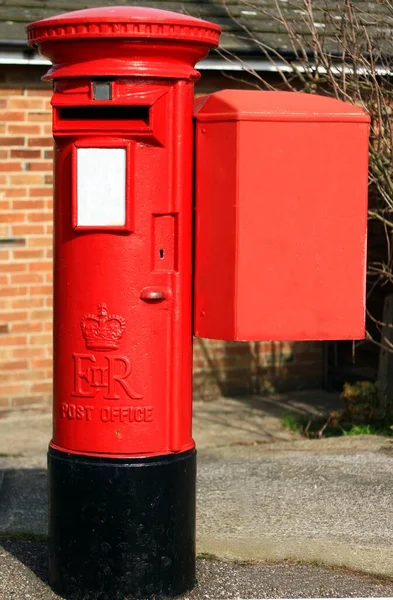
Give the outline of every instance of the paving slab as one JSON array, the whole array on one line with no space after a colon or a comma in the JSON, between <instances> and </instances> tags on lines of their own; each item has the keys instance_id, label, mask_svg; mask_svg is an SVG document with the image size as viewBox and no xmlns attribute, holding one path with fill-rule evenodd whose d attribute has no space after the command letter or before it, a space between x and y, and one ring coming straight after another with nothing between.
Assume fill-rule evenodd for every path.
<instances>
[{"instance_id":1,"label":"paving slab","mask_svg":"<svg viewBox=\"0 0 393 600\"><path fill-rule=\"evenodd\" d=\"M241 560L298 560L345 567L393 577L393 505L392 501L393 457L382 453L328 454L295 453L288 451L285 456L264 453L263 447L253 448L235 447L216 453L211 450L199 453L198 499L198 549L224 559Z\"/></svg>"},{"instance_id":2,"label":"paving slab","mask_svg":"<svg viewBox=\"0 0 393 600\"><path fill-rule=\"evenodd\" d=\"M213 560L199 559L197 563L197 573L198 583L194 590L181 598L185 600L275 598L345 598L349 597L368 598L372 597L385 598L393 596L393 583L387 580L341 570L333 570L314 566L285 564L245 564L222 562ZM61 600L61 597L51 591L47 582L47 542L40 540L33 540L5 538L0 540L0 600ZM104 600L118 600L115 595Z\"/></svg>"}]
</instances>

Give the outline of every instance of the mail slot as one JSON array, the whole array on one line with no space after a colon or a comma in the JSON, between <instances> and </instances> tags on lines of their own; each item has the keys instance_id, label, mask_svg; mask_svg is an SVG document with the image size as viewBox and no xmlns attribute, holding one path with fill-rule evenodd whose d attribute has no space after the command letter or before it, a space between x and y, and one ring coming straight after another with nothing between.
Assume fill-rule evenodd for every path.
<instances>
[{"instance_id":1,"label":"mail slot","mask_svg":"<svg viewBox=\"0 0 393 600\"><path fill-rule=\"evenodd\" d=\"M368 171L368 146L369 118L360 108L331 98L299 93L225 90L198 99L196 110L196 237L194 285L194 332L197 336L229 340L310 340L359 339L364 337Z\"/></svg>"}]
</instances>

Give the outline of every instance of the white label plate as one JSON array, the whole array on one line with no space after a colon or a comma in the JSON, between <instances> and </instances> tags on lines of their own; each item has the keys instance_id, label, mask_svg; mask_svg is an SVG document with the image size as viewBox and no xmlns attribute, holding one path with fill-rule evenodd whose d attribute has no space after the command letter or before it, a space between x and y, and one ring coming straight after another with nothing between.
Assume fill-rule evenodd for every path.
<instances>
[{"instance_id":1,"label":"white label plate","mask_svg":"<svg viewBox=\"0 0 393 600\"><path fill-rule=\"evenodd\" d=\"M77 148L77 226L124 226L126 222L126 148Z\"/></svg>"}]
</instances>

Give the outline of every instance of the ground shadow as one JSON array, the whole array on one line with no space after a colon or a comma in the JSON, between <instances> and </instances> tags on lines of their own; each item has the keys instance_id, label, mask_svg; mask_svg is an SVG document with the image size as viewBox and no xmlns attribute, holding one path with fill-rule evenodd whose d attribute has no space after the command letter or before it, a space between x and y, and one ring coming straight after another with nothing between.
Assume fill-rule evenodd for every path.
<instances>
[{"instance_id":1,"label":"ground shadow","mask_svg":"<svg viewBox=\"0 0 393 600\"><path fill-rule=\"evenodd\" d=\"M48 540L44 539L28 539L28 534L23 537L2 537L8 534L2 534L0 540L0 545L7 552L16 558L17 560L31 571L43 582L48 585Z\"/></svg>"},{"instance_id":2,"label":"ground shadow","mask_svg":"<svg viewBox=\"0 0 393 600\"><path fill-rule=\"evenodd\" d=\"M0 543L3 548L34 573L38 578L47 583L48 579L47 566L47 546L48 512L47 489L47 473L45 469L5 469L1 471L2 483L0 490Z\"/></svg>"}]
</instances>

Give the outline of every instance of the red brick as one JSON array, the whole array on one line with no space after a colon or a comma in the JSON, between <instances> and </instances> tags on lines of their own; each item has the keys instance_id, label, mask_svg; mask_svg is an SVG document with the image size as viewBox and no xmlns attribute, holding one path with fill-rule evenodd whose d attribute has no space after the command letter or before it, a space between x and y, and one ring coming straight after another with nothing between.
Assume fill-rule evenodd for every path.
<instances>
[{"instance_id":1,"label":"red brick","mask_svg":"<svg viewBox=\"0 0 393 600\"><path fill-rule=\"evenodd\" d=\"M32 360L30 365L34 368L40 369L44 369L46 368L52 370L53 364L53 360L49 358L45 358L45 359Z\"/></svg>"},{"instance_id":2,"label":"red brick","mask_svg":"<svg viewBox=\"0 0 393 600\"><path fill-rule=\"evenodd\" d=\"M36 347L32 348L20 347L19 348L15 348L12 352L13 356L16 358L34 358L41 357L45 356L46 352L46 348L40 348Z\"/></svg>"},{"instance_id":3,"label":"red brick","mask_svg":"<svg viewBox=\"0 0 393 600\"><path fill-rule=\"evenodd\" d=\"M23 173L16 175L11 175L11 185L23 185L27 186L32 185L42 185L43 181L43 177L38 174L32 174L28 172L27 173Z\"/></svg>"},{"instance_id":4,"label":"red brick","mask_svg":"<svg viewBox=\"0 0 393 600\"><path fill-rule=\"evenodd\" d=\"M21 87L14 87L8 88L2 87L1 90L1 96L14 96L19 97L24 95L24 89Z\"/></svg>"},{"instance_id":5,"label":"red brick","mask_svg":"<svg viewBox=\"0 0 393 600\"><path fill-rule=\"evenodd\" d=\"M21 149L13 149L15 150L11 150L11 158L22 158L31 159L40 158L41 156L41 150Z\"/></svg>"},{"instance_id":6,"label":"red brick","mask_svg":"<svg viewBox=\"0 0 393 600\"><path fill-rule=\"evenodd\" d=\"M8 136L6 137L0 137L0 146L5 146L9 147L14 146L24 146L25 142L25 138L23 137L14 137ZM11 155L12 157L12 152Z\"/></svg>"},{"instance_id":7,"label":"red brick","mask_svg":"<svg viewBox=\"0 0 393 600\"><path fill-rule=\"evenodd\" d=\"M52 90L49 84L47 88L37 89L30 89L26 90L26 94L28 97L32 97L36 96L37 97L41 97L43 96L47 98L49 104L49 100L52 94Z\"/></svg>"},{"instance_id":8,"label":"red brick","mask_svg":"<svg viewBox=\"0 0 393 600\"><path fill-rule=\"evenodd\" d=\"M52 137L48 137L44 136L46 137L41 137L29 138L28 141L28 146L31 147L37 146L40 147L48 147L53 146L53 141Z\"/></svg>"},{"instance_id":9,"label":"red brick","mask_svg":"<svg viewBox=\"0 0 393 600\"><path fill-rule=\"evenodd\" d=\"M44 200L34 200L30 199L28 200L14 200L12 204L13 208L16 210L33 210L42 209L46 208L46 204Z\"/></svg>"},{"instance_id":10,"label":"red brick","mask_svg":"<svg viewBox=\"0 0 393 600\"><path fill-rule=\"evenodd\" d=\"M6 263L8 264L0 264L0 272L3 273L19 272L27 270L27 265L23 263L11 262Z\"/></svg>"},{"instance_id":11,"label":"red brick","mask_svg":"<svg viewBox=\"0 0 393 600\"><path fill-rule=\"evenodd\" d=\"M46 123L52 121L52 116L51 112L29 112L28 116L28 120L30 121L37 122L42 122ZM51 124L50 127L51 129Z\"/></svg>"},{"instance_id":12,"label":"red brick","mask_svg":"<svg viewBox=\"0 0 393 600\"><path fill-rule=\"evenodd\" d=\"M29 109L33 110L37 109L41 109L44 107L44 103L43 99L39 98L23 97L22 98L18 97L19 98L12 98L8 99L8 108L13 109Z\"/></svg>"},{"instance_id":13,"label":"red brick","mask_svg":"<svg viewBox=\"0 0 393 600\"><path fill-rule=\"evenodd\" d=\"M23 225L13 225L13 236L39 235L44 233L45 231L44 226L40 225L27 224Z\"/></svg>"},{"instance_id":14,"label":"red brick","mask_svg":"<svg viewBox=\"0 0 393 600\"><path fill-rule=\"evenodd\" d=\"M38 135L41 133L41 129L39 125L34 125L26 123L24 124L8 124L7 130L10 134L33 135Z\"/></svg>"},{"instance_id":15,"label":"red brick","mask_svg":"<svg viewBox=\"0 0 393 600\"><path fill-rule=\"evenodd\" d=\"M11 398L11 404L12 408L19 408L28 407L37 404L47 404L46 398L41 395L33 395Z\"/></svg>"},{"instance_id":16,"label":"red brick","mask_svg":"<svg viewBox=\"0 0 393 600\"><path fill-rule=\"evenodd\" d=\"M18 361L13 361L0 363L0 370L4 371L9 370L16 370L27 369L29 365L28 361L24 360L24 361L20 360Z\"/></svg>"},{"instance_id":17,"label":"red brick","mask_svg":"<svg viewBox=\"0 0 393 600\"><path fill-rule=\"evenodd\" d=\"M2 110L4 111L0 111L0 121L4 122L13 121L24 121L26 117L26 112L24 111L6 111Z\"/></svg>"},{"instance_id":18,"label":"red brick","mask_svg":"<svg viewBox=\"0 0 393 600\"><path fill-rule=\"evenodd\" d=\"M11 346L23 346L27 344L27 337L25 336L15 336L9 335L11 336L6 336L2 337L2 346L6 346L4 345Z\"/></svg>"},{"instance_id":19,"label":"red brick","mask_svg":"<svg viewBox=\"0 0 393 600\"><path fill-rule=\"evenodd\" d=\"M43 285L41 286L31 286L30 291L31 295L40 295L38 296L46 295L50 295L54 292L52 286L48 285Z\"/></svg>"},{"instance_id":20,"label":"red brick","mask_svg":"<svg viewBox=\"0 0 393 600\"><path fill-rule=\"evenodd\" d=\"M3 321L8 321L25 320L29 317L27 312L20 312L14 311L9 313L3 313L3 311L0 315L0 320Z\"/></svg>"},{"instance_id":21,"label":"red brick","mask_svg":"<svg viewBox=\"0 0 393 600\"><path fill-rule=\"evenodd\" d=\"M48 382L46 383L42 383L33 385L32 387L32 391L33 393L37 392L46 393L51 393L53 389L53 387L52 382Z\"/></svg>"},{"instance_id":22,"label":"red brick","mask_svg":"<svg viewBox=\"0 0 393 600\"><path fill-rule=\"evenodd\" d=\"M9 250L5 250L1 249L0 252L0 261L8 261L10 258L10 252Z\"/></svg>"},{"instance_id":23,"label":"red brick","mask_svg":"<svg viewBox=\"0 0 393 600\"><path fill-rule=\"evenodd\" d=\"M5 334L9 333L9 324L7 323L0 323L0 334ZM2 317L0 314L0 321Z\"/></svg>"},{"instance_id":24,"label":"red brick","mask_svg":"<svg viewBox=\"0 0 393 600\"><path fill-rule=\"evenodd\" d=\"M29 264L29 271L46 271L51 269L52 267L52 262L48 262L40 261L38 262L33 262Z\"/></svg>"},{"instance_id":25,"label":"red brick","mask_svg":"<svg viewBox=\"0 0 393 600\"><path fill-rule=\"evenodd\" d=\"M46 186L48 187L32 188L29 191L29 196L34 197L51 197L53 194L53 188L50 186Z\"/></svg>"},{"instance_id":26,"label":"red brick","mask_svg":"<svg viewBox=\"0 0 393 600\"><path fill-rule=\"evenodd\" d=\"M25 393L27 392L27 388L25 384L21 384L17 385L4 385L0 386L0 396L4 398L4 397L8 397L19 394Z\"/></svg>"},{"instance_id":27,"label":"red brick","mask_svg":"<svg viewBox=\"0 0 393 600\"><path fill-rule=\"evenodd\" d=\"M22 163L20 162L3 162L1 163L0 164L0 171L5 172L17 171L21 171L22 169Z\"/></svg>"},{"instance_id":28,"label":"red brick","mask_svg":"<svg viewBox=\"0 0 393 600\"><path fill-rule=\"evenodd\" d=\"M9 212L5 213L2 213L1 218L1 220L4 224L5 222L9 223L13 223L22 222L25 220L25 215L22 213Z\"/></svg>"},{"instance_id":29,"label":"red brick","mask_svg":"<svg viewBox=\"0 0 393 600\"><path fill-rule=\"evenodd\" d=\"M28 240L28 246L31 247L41 247L39 248L45 247L51 244L52 240L51 236L46 236L44 237L39 237L37 238L33 237Z\"/></svg>"},{"instance_id":30,"label":"red brick","mask_svg":"<svg viewBox=\"0 0 393 600\"><path fill-rule=\"evenodd\" d=\"M21 323L13 324L12 327L12 332L15 333L27 333L38 332L43 331L44 327L43 328L43 323L39 322L35 322L29 321L25 323Z\"/></svg>"},{"instance_id":31,"label":"red brick","mask_svg":"<svg viewBox=\"0 0 393 600\"><path fill-rule=\"evenodd\" d=\"M9 151L4 149L0 150L0 159L3 160L8 158L9 156Z\"/></svg>"},{"instance_id":32,"label":"red brick","mask_svg":"<svg viewBox=\"0 0 393 600\"><path fill-rule=\"evenodd\" d=\"M49 309L44 309L42 310L37 310L31 311L30 315L31 319L36 320L43 320L52 319L53 315L53 311Z\"/></svg>"},{"instance_id":33,"label":"red brick","mask_svg":"<svg viewBox=\"0 0 393 600\"><path fill-rule=\"evenodd\" d=\"M45 300L44 298L34 297L28 297L26 298L22 298L12 299L12 308L39 308L45 306ZM39 317L34 317L37 318Z\"/></svg>"},{"instance_id":34,"label":"red brick","mask_svg":"<svg viewBox=\"0 0 393 600\"><path fill-rule=\"evenodd\" d=\"M29 222L39 222L52 221L53 217L52 213L36 212L32 213L29 213L27 217Z\"/></svg>"},{"instance_id":35,"label":"red brick","mask_svg":"<svg viewBox=\"0 0 393 600\"><path fill-rule=\"evenodd\" d=\"M52 341L52 336L46 333L41 334L37 335L32 335L30 338L30 345L34 346L35 345L41 346L42 345L47 345L51 343Z\"/></svg>"},{"instance_id":36,"label":"red brick","mask_svg":"<svg viewBox=\"0 0 393 600\"><path fill-rule=\"evenodd\" d=\"M11 276L11 280L12 284L25 284L40 283L44 281L44 278L42 274L36 273L23 273L21 274L12 274Z\"/></svg>"},{"instance_id":37,"label":"red brick","mask_svg":"<svg viewBox=\"0 0 393 600\"><path fill-rule=\"evenodd\" d=\"M52 172L53 168L53 164L52 161L37 161L35 162L31 162L27 163L26 168L26 170L33 171L48 171Z\"/></svg>"},{"instance_id":38,"label":"red brick","mask_svg":"<svg viewBox=\"0 0 393 600\"><path fill-rule=\"evenodd\" d=\"M13 286L9 286L6 288L0 288L0 296L7 296L11 297L16 296L24 296L28 293L28 289L27 287L19 286L11 287Z\"/></svg>"},{"instance_id":39,"label":"red brick","mask_svg":"<svg viewBox=\"0 0 393 600\"><path fill-rule=\"evenodd\" d=\"M44 254L43 250L41 250L26 248L28 249L15 249L14 252L14 258L20 260L26 259L27 260L41 258L45 255ZM27 269L27 264L26 267Z\"/></svg>"},{"instance_id":40,"label":"red brick","mask_svg":"<svg viewBox=\"0 0 393 600\"><path fill-rule=\"evenodd\" d=\"M52 150L45 150L44 153L44 158L47 159L53 159L54 157L54 151Z\"/></svg>"},{"instance_id":41,"label":"red brick","mask_svg":"<svg viewBox=\"0 0 393 600\"><path fill-rule=\"evenodd\" d=\"M22 198L26 196L27 196L27 189L19 187L14 188L8 187L10 188L6 188L1 192L0 192L3 197L8 198Z\"/></svg>"},{"instance_id":42,"label":"red brick","mask_svg":"<svg viewBox=\"0 0 393 600\"><path fill-rule=\"evenodd\" d=\"M20 382L42 381L46 375L45 371L27 370L29 371L20 371L17 375L13 372L0 372L0 382L4 383L13 381L16 379Z\"/></svg>"}]
</instances>

